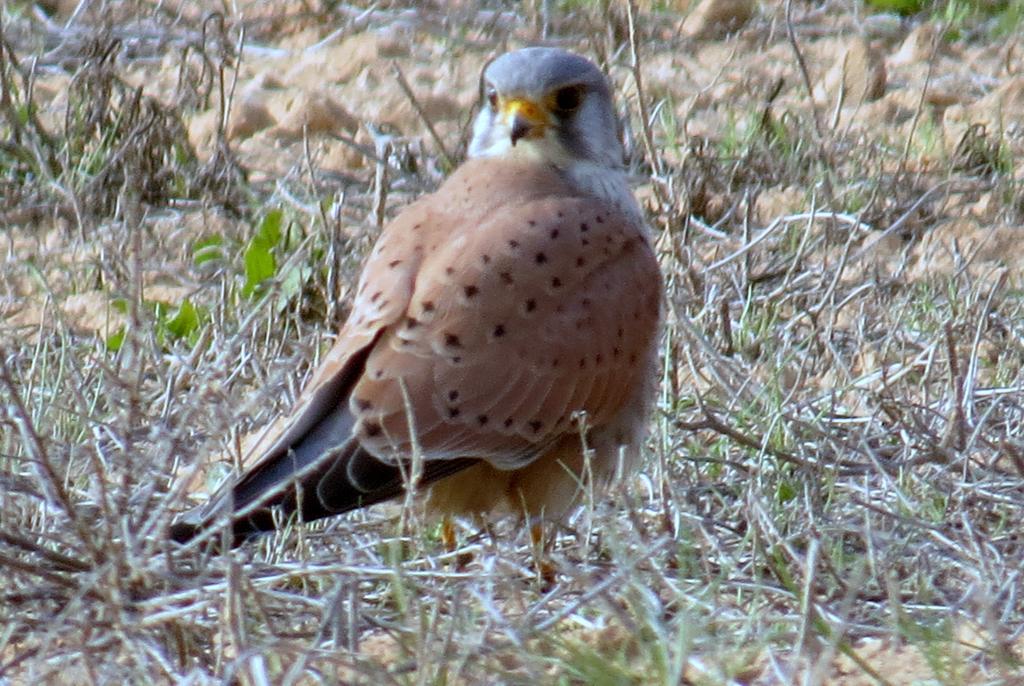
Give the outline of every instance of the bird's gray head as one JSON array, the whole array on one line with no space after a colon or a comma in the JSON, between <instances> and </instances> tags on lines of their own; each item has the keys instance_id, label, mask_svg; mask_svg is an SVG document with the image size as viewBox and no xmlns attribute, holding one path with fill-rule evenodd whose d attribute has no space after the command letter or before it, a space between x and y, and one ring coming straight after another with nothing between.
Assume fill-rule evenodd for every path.
<instances>
[{"instance_id":1,"label":"bird's gray head","mask_svg":"<svg viewBox=\"0 0 1024 686\"><path fill-rule=\"evenodd\" d=\"M617 126L608 81L602 72L586 58L560 49L535 47L509 52L492 61L484 70L481 77L481 109L474 122L473 137L468 150L469 157L517 156L543 160L561 167L571 167L582 162L618 169L623 165L623 150L617 134Z\"/></svg>"}]
</instances>

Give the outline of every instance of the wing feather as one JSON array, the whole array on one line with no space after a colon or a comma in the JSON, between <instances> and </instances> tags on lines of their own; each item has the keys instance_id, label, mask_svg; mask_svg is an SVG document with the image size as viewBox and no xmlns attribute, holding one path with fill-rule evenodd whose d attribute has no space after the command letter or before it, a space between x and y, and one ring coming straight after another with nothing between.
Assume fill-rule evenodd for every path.
<instances>
[{"instance_id":1,"label":"wing feather","mask_svg":"<svg viewBox=\"0 0 1024 686\"><path fill-rule=\"evenodd\" d=\"M587 412L589 425L608 421L623 404L626 389L636 380L635 362L656 333L661 301L646 296L661 291L660 272L642 228L604 201L560 194L519 203L466 230L471 234L425 257L403 323L392 328L389 345L376 345L368 360L368 370L382 370L381 378L363 375L354 395L374 399L373 407L360 414L360 444L386 461L407 454L411 446L405 403L398 404L397 379L404 380L421 450L427 460L474 455L505 469L521 466L538 452L530 446L547 444L572 429L568 416L577 411Z\"/></svg>"}]
</instances>

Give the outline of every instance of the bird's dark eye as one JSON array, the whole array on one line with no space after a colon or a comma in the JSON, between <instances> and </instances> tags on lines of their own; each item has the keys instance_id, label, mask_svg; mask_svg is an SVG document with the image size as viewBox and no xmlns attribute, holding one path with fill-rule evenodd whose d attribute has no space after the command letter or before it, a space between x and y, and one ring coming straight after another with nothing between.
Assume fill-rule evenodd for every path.
<instances>
[{"instance_id":1,"label":"bird's dark eye","mask_svg":"<svg viewBox=\"0 0 1024 686\"><path fill-rule=\"evenodd\" d=\"M485 92L485 96L489 104L492 109L496 109L498 105L498 96L497 91L493 88L487 88Z\"/></svg>"},{"instance_id":2,"label":"bird's dark eye","mask_svg":"<svg viewBox=\"0 0 1024 686\"><path fill-rule=\"evenodd\" d=\"M570 86L559 89L554 95L554 104L557 109L564 113L572 112L580 106L582 100L583 90L581 86Z\"/></svg>"}]
</instances>

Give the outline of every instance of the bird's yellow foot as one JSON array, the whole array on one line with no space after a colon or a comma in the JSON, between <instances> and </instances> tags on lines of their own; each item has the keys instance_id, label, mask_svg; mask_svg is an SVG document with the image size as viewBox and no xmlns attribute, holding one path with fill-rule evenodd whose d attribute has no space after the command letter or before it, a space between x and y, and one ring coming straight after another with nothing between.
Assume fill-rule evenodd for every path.
<instances>
[{"instance_id":1,"label":"bird's yellow foot","mask_svg":"<svg viewBox=\"0 0 1024 686\"><path fill-rule=\"evenodd\" d=\"M546 592L552 588L556 582L557 568L548 556L548 541L545 537L542 523L535 523L530 527L531 540L533 549L534 563L537 574L537 578L542 592Z\"/></svg>"},{"instance_id":2,"label":"bird's yellow foot","mask_svg":"<svg viewBox=\"0 0 1024 686\"><path fill-rule=\"evenodd\" d=\"M458 548L457 531L453 520L450 516L445 515L442 521L441 534L442 543L447 553L455 553ZM460 571L466 568L473 559L473 554L468 552L464 552L454 555L454 565L456 569Z\"/></svg>"}]
</instances>

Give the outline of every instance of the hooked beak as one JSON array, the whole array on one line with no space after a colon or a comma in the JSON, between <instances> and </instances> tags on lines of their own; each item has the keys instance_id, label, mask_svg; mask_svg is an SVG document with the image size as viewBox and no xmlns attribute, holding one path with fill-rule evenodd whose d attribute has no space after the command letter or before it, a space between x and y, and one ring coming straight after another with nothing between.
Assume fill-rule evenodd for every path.
<instances>
[{"instance_id":1,"label":"hooked beak","mask_svg":"<svg viewBox=\"0 0 1024 686\"><path fill-rule=\"evenodd\" d=\"M543 137L549 122L545 110L531 100L515 98L507 101L502 108L505 117L509 124L511 144L513 148L520 139L534 139Z\"/></svg>"}]
</instances>

